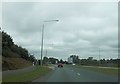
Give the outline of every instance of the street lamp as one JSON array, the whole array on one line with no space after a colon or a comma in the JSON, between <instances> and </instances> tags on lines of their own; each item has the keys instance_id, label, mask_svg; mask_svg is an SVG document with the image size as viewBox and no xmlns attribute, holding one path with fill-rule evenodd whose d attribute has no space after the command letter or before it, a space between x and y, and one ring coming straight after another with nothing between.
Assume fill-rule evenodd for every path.
<instances>
[{"instance_id":1,"label":"street lamp","mask_svg":"<svg viewBox=\"0 0 120 84\"><path fill-rule=\"evenodd\" d=\"M99 47L99 66L100 68L101 60L100 62L101 56L100 58L101 54L100 56L101 52Z\"/></svg>"},{"instance_id":2,"label":"street lamp","mask_svg":"<svg viewBox=\"0 0 120 84\"><path fill-rule=\"evenodd\" d=\"M44 34L44 25L43 23L42 32L42 36L41 49L41 65L42 67L42 63L43 51L43 46ZM47 20L42 22L51 22L55 21L58 22L60 20Z\"/></svg>"},{"instance_id":3,"label":"street lamp","mask_svg":"<svg viewBox=\"0 0 120 84\"><path fill-rule=\"evenodd\" d=\"M58 22L60 20L47 20L43 22L50 22L54 21Z\"/></svg>"}]
</instances>

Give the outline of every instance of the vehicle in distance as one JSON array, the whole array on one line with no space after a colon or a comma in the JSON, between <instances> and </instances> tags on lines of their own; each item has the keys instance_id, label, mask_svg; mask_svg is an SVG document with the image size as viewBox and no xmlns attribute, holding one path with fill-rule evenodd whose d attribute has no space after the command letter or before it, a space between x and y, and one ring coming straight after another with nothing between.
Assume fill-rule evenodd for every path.
<instances>
[{"instance_id":1,"label":"vehicle in distance","mask_svg":"<svg viewBox=\"0 0 120 84\"><path fill-rule=\"evenodd\" d=\"M72 65L77 65L73 63Z\"/></svg>"},{"instance_id":2,"label":"vehicle in distance","mask_svg":"<svg viewBox=\"0 0 120 84\"><path fill-rule=\"evenodd\" d=\"M64 64L60 63L59 62L58 67L63 67L63 65Z\"/></svg>"}]
</instances>

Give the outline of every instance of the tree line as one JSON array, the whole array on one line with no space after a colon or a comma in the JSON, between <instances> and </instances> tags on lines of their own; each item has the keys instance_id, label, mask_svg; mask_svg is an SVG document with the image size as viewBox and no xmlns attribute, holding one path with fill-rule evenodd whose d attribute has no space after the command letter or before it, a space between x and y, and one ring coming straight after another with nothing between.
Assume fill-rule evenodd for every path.
<instances>
[{"instance_id":1,"label":"tree line","mask_svg":"<svg viewBox=\"0 0 120 84\"><path fill-rule=\"evenodd\" d=\"M48 57L46 56L42 58L44 59L42 61L44 65L52 64L56 64L61 63L66 64L68 62L61 59L60 60L56 58L52 57ZM39 62L40 65L40 60L38 60Z\"/></svg>"},{"instance_id":2,"label":"tree line","mask_svg":"<svg viewBox=\"0 0 120 84\"><path fill-rule=\"evenodd\" d=\"M32 62L36 60L34 56L35 55L30 54L27 49L20 46L14 43L13 40L10 35L9 36L6 32L2 31L2 56L7 57L19 57Z\"/></svg>"},{"instance_id":3,"label":"tree line","mask_svg":"<svg viewBox=\"0 0 120 84\"><path fill-rule=\"evenodd\" d=\"M94 57L89 57L86 59L79 59L77 55L71 55L70 57L74 58L73 59L73 63L75 63L81 65L95 66L102 66L115 67L120 67L120 59L111 59L113 58L109 59L102 59L98 60L93 58Z\"/></svg>"}]
</instances>

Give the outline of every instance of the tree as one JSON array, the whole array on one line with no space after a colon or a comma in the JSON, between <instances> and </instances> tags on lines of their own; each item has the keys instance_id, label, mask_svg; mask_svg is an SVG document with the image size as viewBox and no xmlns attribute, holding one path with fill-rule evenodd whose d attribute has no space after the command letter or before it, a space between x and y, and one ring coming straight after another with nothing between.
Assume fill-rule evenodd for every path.
<instances>
[{"instance_id":1,"label":"tree","mask_svg":"<svg viewBox=\"0 0 120 84\"><path fill-rule=\"evenodd\" d=\"M49 58L48 57L44 57L43 60L43 64L45 64L49 62Z\"/></svg>"},{"instance_id":2,"label":"tree","mask_svg":"<svg viewBox=\"0 0 120 84\"><path fill-rule=\"evenodd\" d=\"M59 62L59 63L63 63L64 62L61 58Z\"/></svg>"},{"instance_id":3,"label":"tree","mask_svg":"<svg viewBox=\"0 0 120 84\"><path fill-rule=\"evenodd\" d=\"M34 61L35 58L34 55L29 55L29 53L27 49L23 48L22 47L17 45L18 44L14 44L13 40L10 35L9 35L5 32L3 30L2 35L2 56L9 57L20 57L27 60L32 61Z\"/></svg>"},{"instance_id":4,"label":"tree","mask_svg":"<svg viewBox=\"0 0 120 84\"><path fill-rule=\"evenodd\" d=\"M35 55L30 55L29 59L30 61L35 62L36 60L34 56Z\"/></svg>"},{"instance_id":5,"label":"tree","mask_svg":"<svg viewBox=\"0 0 120 84\"><path fill-rule=\"evenodd\" d=\"M6 33L2 31L2 46L3 48L8 47L10 47L14 44L13 39L10 37L11 36Z\"/></svg>"},{"instance_id":6,"label":"tree","mask_svg":"<svg viewBox=\"0 0 120 84\"><path fill-rule=\"evenodd\" d=\"M53 64L56 64L56 60L57 61L59 60L55 58L49 58L49 62Z\"/></svg>"}]
</instances>

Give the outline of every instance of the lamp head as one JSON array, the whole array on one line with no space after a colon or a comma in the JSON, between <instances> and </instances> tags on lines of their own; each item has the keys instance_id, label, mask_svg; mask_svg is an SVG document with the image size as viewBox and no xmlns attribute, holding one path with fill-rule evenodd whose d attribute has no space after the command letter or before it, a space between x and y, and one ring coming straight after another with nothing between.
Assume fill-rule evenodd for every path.
<instances>
[{"instance_id":1,"label":"lamp head","mask_svg":"<svg viewBox=\"0 0 120 84\"><path fill-rule=\"evenodd\" d=\"M54 20L58 22L60 20Z\"/></svg>"},{"instance_id":2,"label":"lamp head","mask_svg":"<svg viewBox=\"0 0 120 84\"><path fill-rule=\"evenodd\" d=\"M43 22L50 22L54 21L58 22L60 20L48 20Z\"/></svg>"}]
</instances>

